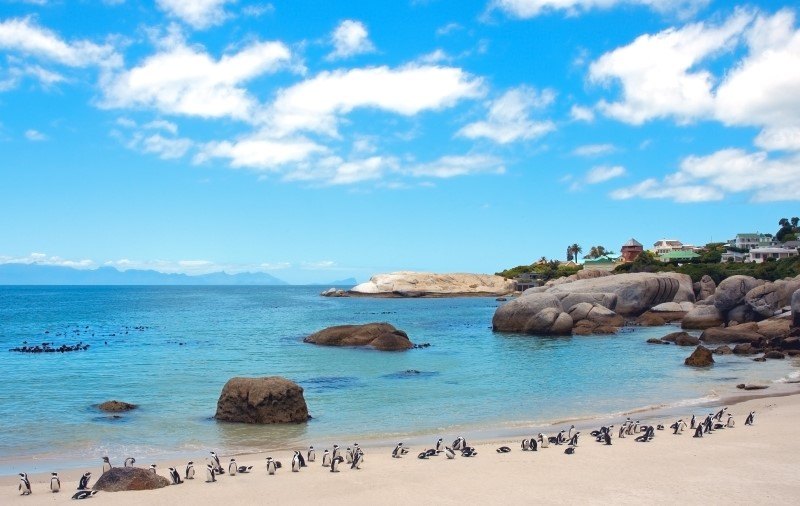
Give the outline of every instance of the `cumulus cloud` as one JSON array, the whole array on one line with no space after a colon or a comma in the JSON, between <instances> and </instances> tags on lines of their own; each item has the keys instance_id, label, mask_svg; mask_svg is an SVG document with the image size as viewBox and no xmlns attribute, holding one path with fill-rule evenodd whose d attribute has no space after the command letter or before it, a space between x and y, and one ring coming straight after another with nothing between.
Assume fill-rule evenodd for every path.
<instances>
[{"instance_id":1,"label":"cumulus cloud","mask_svg":"<svg viewBox=\"0 0 800 506\"><path fill-rule=\"evenodd\" d=\"M30 129L25 132L25 136L28 140L36 142L47 140L47 136L40 132L34 129Z\"/></svg>"},{"instance_id":2,"label":"cumulus cloud","mask_svg":"<svg viewBox=\"0 0 800 506\"><path fill-rule=\"evenodd\" d=\"M390 68L385 66L323 72L311 78L278 92L277 98L266 110L263 120L275 135L285 135L302 130L337 136L338 117L360 108L371 108L411 117L425 110L440 110L452 106L461 100L480 97L483 93L482 80L466 73L461 68L414 64L396 68Z\"/></svg>"},{"instance_id":3,"label":"cumulus cloud","mask_svg":"<svg viewBox=\"0 0 800 506\"><path fill-rule=\"evenodd\" d=\"M605 143L601 144L591 144L579 146L572 151L572 154L576 156L587 157L595 157L610 154L616 152L617 148L612 144Z\"/></svg>"},{"instance_id":4,"label":"cumulus cloud","mask_svg":"<svg viewBox=\"0 0 800 506\"><path fill-rule=\"evenodd\" d=\"M596 184L608 181L625 175L626 171L624 167L620 166L596 166L589 170L585 177L586 184Z\"/></svg>"},{"instance_id":5,"label":"cumulus cloud","mask_svg":"<svg viewBox=\"0 0 800 506\"><path fill-rule=\"evenodd\" d=\"M589 123L593 122L595 118L594 112L591 108L578 105L574 105L571 107L570 114L571 118L575 121L581 121Z\"/></svg>"},{"instance_id":6,"label":"cumulus cloud","mask_svg":"<svg viewBox=\"0 0 800 506\"><path fill-rule=\"evenodd\" d=\"M246 82L262 75L276 72L290 66L292 54L288 47L280 42L254 42L235 53L226 54L216 59L201 47L187 45L180 35L174 33L161 41L161 51L148 57L135 67L109 76L101 84L104 96L100 106L108 108L121 108L144 107L155 109L165 114L193 116L205 118L219 118L228 117L244 121L251 121L259 103L244 86Z\"/></svg>"},{"instance_id":7,"label":"cumulus cloud","mask_svg":"<svg viewBox=\"0 0 800 506\"><path fill-rule=\"evenodd\" d=\"M503 174L506 170L502 160L496 157L487 155L468 155L454 156L444 156L432 162L414 165L404 170L409 174L416 177L430 177L443 179L466 175L489 174Z\"/></svg>"},{"instance_id":8,"label":"cumulus cloud","mask_svg":"<svg viewBox=\"0 0 800 506\"><path fill-rule=\"evenodd\" d=\"M555 125L551 120L536 121L531 118L531 113L536 110L544 108L553 102L556 94L551 90L544 90L538 93L535 89L525 86L519 86L508 91L497 99L487 104L488 110L487 119L469 124L458 131L457 135L472 139L487 138L501 144L507 144L515 141L535 139L555 129Z\"/></svg>"},{"instance_id":9,"label":"cumulus cloud","mask_svg":"<svg viewBox=\"0 0 800 506\"><path fill-rule=\"evenodd\" d=\"M232 168L245 168L258 171L275 172L287 164L307 161L311 156L327 152L327 148L304 137L291 137L275 138L263 132L259 132L234 141L209 142L203 145L195 159L195 163L202 163L217 158L227 159Z\"/></svg>"},{"instance_id":10,"label":"cumulus cloud","mask_svg":"<svg viewBox=\"0 0 800 506\"><path fill-rule=\"evenodd\" d=\"M491 0L490 9L498 9L513 17L525 19L556 12L563 12L568 15L575 16L591 10L600 9L609 9L617 6L626 5L643 6L661 13L673 14L683 17L690 16L709 4L711 0Z\"/></svg>"},{"instance_id":11,"label":"cumulus cloud","mask_svg":"<svg viewBox=\"0 0 800 506\"><path fill-rule=\"evenodd\" d=\"M346 58L357 55L367 53L374 52L375 48L373 44L369 39L369 35L365 25L361 22L356 20L345 20L338 25L331 35L331 42L334 48L327 58L331 60Z\"/></svg>"},{"instance_id":12,"label":"cumulus cloud","mask_svg":"<svg viewBox=\"0 0 800 506\"><path fill-rule=\"evenodd\" d=\"M201 29L220 24L226 19L228 15L224 9L225 4L231 3L236 0L156 0L157 5L169 15L179 19L196 29Z\"/></svg>"}]
</instances>

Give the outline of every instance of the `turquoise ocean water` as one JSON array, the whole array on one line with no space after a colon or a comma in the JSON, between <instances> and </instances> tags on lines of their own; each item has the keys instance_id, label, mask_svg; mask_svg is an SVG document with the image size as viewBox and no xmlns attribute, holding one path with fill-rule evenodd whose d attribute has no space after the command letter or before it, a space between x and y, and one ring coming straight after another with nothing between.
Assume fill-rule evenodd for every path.
<instances>
[{"instance_id":1,"label":"turquoise ocean water","mask_svg":"<svg viewBox=\"0 0 800 506\"><path fill-rule=\"evenodd\" d=\"M498 302L491 298L423 299L322 298L318 294L323 287L0 287L0 354L4 381L0 393L0 474L12 474L24 465L28 473L92 464L107 454L117 463L130 454L147 463L215 449L223 454L353 441L389 441L426 435L503 431L577 417L616 413L652 405L688 405L735 392L733 385L743 382L769 382L798 376L798 364L791 360L755 364L747 358L724 356L710 370L694 370L682 364L692 349L644 344L648 337L661 337L675 328L643 328L613 336L550 338L492 333L491 319ZM216 422L212 419L221 387L231 376L283 375L302 384L313 420L294 426L251 426ZM406 331L415 343L431 343L429 348L390 353L359 349L318 347L302 343L303 336L330 325L387 321ZM6 351L23 343L90 344L88 351L59 354L23 354ZM140 409L113 421L91 406L111 398L139 404Z\"/></svg>"}]
</instances>

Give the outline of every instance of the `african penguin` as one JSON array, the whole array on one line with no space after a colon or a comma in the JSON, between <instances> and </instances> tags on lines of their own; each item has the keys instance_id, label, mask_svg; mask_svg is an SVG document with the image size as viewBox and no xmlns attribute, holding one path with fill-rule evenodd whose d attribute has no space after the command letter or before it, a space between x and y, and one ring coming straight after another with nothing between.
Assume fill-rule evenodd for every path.
<instances>
[{"instance_id":1,"label":"african penguin","mask_svg":"<svg viewBox=\"0 0 800 506\"><path fill-rule=\"evenodd\" d=\"M361 465L363 462L363 452L359 449L355 454L353 457L353 461L351 465L351 469L354 469L359 470Z\"/></svg>"},{"instance_id":2,"label":"african penguin","mask_svg":"<svg viewBox=\"0 0 800 506\"><path fill-rule=\"evenodd\" d=\"M234 458L231 458L228 467L228 474L231 476L235 476L237 471L238 471L238 466Z\"/></svg>"},{"instance_id":3,"label":"african penguin","mask_svg":"<svg viewBox=\"0 0 800 506\"><path fill-rule=\"evenodd\" d=\"M455 454L454 450L449 447L445 447L445 454L447 458L447 459L451 460L455 458Z\"/></svg>"},{"instance_id":4,"label":"african penguin","mask_svg":"<svg viewBox=\"0 0 800 506\"><path fill-rule=\"evenodd\" d=\"M103 460L102 472L104 473L110 471L112 467L109 460L109 457L106 456L102 458Z\"/></svg>"},{"instance_id":5,"label":"african penguin","mask_svg":"<svg viewBox=\"0 0 800 506\"><path fill-rule=\"evenodd\" d=\"M181 479L180 474L174 467L170 467L169 470L170 477L173 485L177 485L183 483Z\"/></svg>"},{"instance_id":6,"label":"african penguin","mask_svg":"<svg viewBox=\"0 0 800 506\"><path fill-rule=\"evenodd\" d=\"M97 490L81 490L77 492L72 496L72 499L79 500L87 499L95 496L98 492Z\"/></svg>"},{"instance_id":7,"label":"african penguin","mask_svg":"<svg viewBox=\"0 0 800 506\"><path fill-rule=\"evenodd\" d=\"M754 419L755 411L751 411L747 417L744 423L746 425L753 425Z\"/></svg>"},{"instance_id":8,"label":"african penguin","mask_svg":"<svg viewBox=\"0 0 800 506\"><path fill-rule=\"evenodd\" d=\"M91 472L87 472L82 475L82 476L79 481L78 490L84 490L89 488L88 486L89 480L91 476Z\"/></svg>"},{"instance_id":9,"label":"african penguin","mask_svg":"<svg viewBox=\"0 0 800 506\"><path fill-rule=\"evenodd\" d=\"M61 484L57 473L52 471L51 475L50 484L50 488L51 492L56 493L60 491Z\"/></svg>"},{"instance_id":10,"label":"african penguin","mask_svg":"<svg viewBox=\"0 0 800 506\"><path fill-rule=\"evenodd\" d=\"M307 454L307 461L310 462L315 462L315 451L313 447L314 446L309 446L309 448Z\"/></svg>"},{"instance_id":11,"label":"african penguin","mask_svg":"<svg viewBox=\"0 0 800 506\"><path fill-rule=\"evenodd\" d=\"M339 472L338 466L343 462L344 462L344 458L340 456L339 456L334 459L331 460L330 468L330 472L335 473Z\"/></svg>"},{"instance_id":12,"label":"african penguin","mask_svg":"<svg viewBox=\"0 0 800 506\"><path fill-rule=\"evenodd\" d=\"M193 461L189 461L187 464L185 472L185 479L190 480L190 479L194 479L195 471L193 465Z\"/></svg>"},{"instance_id":13,"label":"african penguin","mask_svg":"<svg viewBox=\"0 0 800 506\"><path fill-rule=\"evenodd\" d=\"M206 483L216 482L216 475L214 466L210 463L206 465Z\"/></svg>"},{"instance_id":14,"label":"african penguin","mask_svg":"<svg viewBox=\"0 0 800 506\"><path fill-rule=\"evenodd\" d=\"M292 459L292 472L299 472L301 467L300 462L299 456L299 452L295 451L294 455Z\"/></svg>"},{"instance_id":15,"label":"african penguin","mask_svg":"<svg viewBox=\"0 0 800 506\"><path fill-rule=\"evenodd\" d=\"M325 449L323 454L322 461L322 466L324 467L328 467L331 465L332 459L330 452L326 449Z\"/></svg>"},{"instance_id":16,"label":"african penguin","mask_svg":"<svg viewBox=\"0 0 800 506\"><path fill-rule=\"evenodd\" d=\"M134 467L135 461L136 463L135 458L131 457L129 457L125 459L124 463L124 467Z\"/></svg>"},{"instance_id":17,"label":"african penguin","mask_svg":"<svg viewBox=\"0 0 800 506\"><path fill-rule=\"evenodd\" d=\"M30 482L26 473L19 473L20 478L20 482L18 488L19 491L21 491L21 495L30 495L32 492Z\"/></svg>"},{"instance_id":18,"label":"african penguin","mask_svg":"<svg viewBox=\"0 0 800 506\"><path fill-rule=\"evenodd\" d=\"M273 475L275 474L277 470L277 466L275 461L271 457L267 457L266 460L266 464L267 470L269 475Z\"/></svg>"}]
</instances>

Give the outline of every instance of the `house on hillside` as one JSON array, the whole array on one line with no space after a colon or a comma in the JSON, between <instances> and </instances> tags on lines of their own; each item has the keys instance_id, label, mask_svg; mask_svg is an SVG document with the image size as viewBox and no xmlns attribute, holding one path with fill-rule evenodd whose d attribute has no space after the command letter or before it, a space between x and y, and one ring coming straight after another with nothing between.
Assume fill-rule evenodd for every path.
<instances>
[{"instance_id":1,"label":"house on hillside","mask_svg":"<svg viewBox=\"0 0 800 506\"><path fill-rule=\"evenodd\" d=\"M613 271L617 265L621 263L620 256L605 255L595 258L588 258L584 259L583 266L584 270L594 270Z\"/></svg>"},{"instance_id":2,"label":"house on hillside","mask_svg":"<svg viewBox=\"0 0 800 506\"><path fill-rule=\"evenodd\" d=\"M735 238L728 241L728 246L748 251L754 248L764 248L775 247L779 245L779 242L770 235L755 233L739 233Z\"/></svg>"},{"instance_id":3,"label":"house on hillside","mask_svg":"<svg viewBox=\"0 0 800 506\"><path fill-rule=\"evenodd\" d=\"M746 261L749 254L736 251L729 250L722 254L720 262L723 263L732 262L741 263Z\"/></svg>"},{"instance_id":4,"label":"house on hillside","mask_svg":"<svg viewBox=\"0 0 800 506\"><path fill-rule=\"evenodd\" d=\"M682 250L684 246L682 242L678 240L672 239L662 239L656 242L655 242L651 251L657 255L661 255L669 253L673 251L678 251Z\"/></svg>"},{"instance_id":5,"label":"house on hillside","mask_svg":"<svg viewBox=\"0 0 800 506\"><path fill-rule=\"evenodd\" d=\"M622 245L621 250L621 255L624 262L631 262L635 260L643 251L643 245L637 241L633 238L632 238Z\"/></svg>"},{"instance_id":6,"label":"house on hillside","mask_svg":"<svg viewBox=\"0 0 800 506\"><path fill-rule=\"evenodd\" d=\"M541 286L542 284L541 275L537 273L523 273L514 279L515 291L523 291L529 288Z\"/></svg>"},{"instance_id":7,"label":"house on hillside","mask_svg":"<svg viewBox=\"0 0 800 506\"><path fill-rule=\"evenodd\" d=\"M692 251L674 250L667 253L661 254L658 258L663 262L688 262L700 257L700 255Z\"/></svg>"},{"instance_id":8,"label":"house on hillside","mask_svg":"<svg viewBox=\"0 0 800 506\"><path fill-rule=\"evenodd\" d=\"M748 254L748 262L761 263L771 258L776 260L798 256L798 250L794 249L775 247L770 247L760 248L761 247L751 249Z\"/></svg>"}]
</instances>

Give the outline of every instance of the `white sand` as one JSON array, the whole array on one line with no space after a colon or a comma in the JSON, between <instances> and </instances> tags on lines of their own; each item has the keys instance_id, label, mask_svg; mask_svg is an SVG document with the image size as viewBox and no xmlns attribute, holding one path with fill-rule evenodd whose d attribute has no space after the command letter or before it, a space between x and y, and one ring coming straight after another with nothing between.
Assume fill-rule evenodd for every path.
<instances>
[{"instance_id":1,"label":"white sand","mask_svg":"<svg viewBox=\"0 0 800 506\"><path fill-rule=\"evenodd\" d=\"M234 476L221 475L216 483L204 483L204 458L197 458L198 479L155 491L99 493L90 504L139 504L158 505L207 504L343 504L498 504L503 502L561 504L738 504L797 504L800 499L800 481L797 476L800 453L800 395L753 399L730 407L737 423L735 428L716 431L702 439L692 439L692 430L676 437L669 430L659 431L651 443L636 443L631 435L604 447L583 430L575 455L564 455L564 446L552 446L535 452L521 452L518 441L475 443L466 440L479 451L478 457L447 460L442 456L418 461L419 446L402 459L391 459L391 448L367 448L364 468L356 472L343 465L339 474L333 474L321 466L321 450L316 461L297 474L290 471L291 451L272 454L285 465L274 477L266 474L263 454L236 457L239 465L254 465L253 473ZM77 486L78 470L62 475L62 493L49 493L49 475L32 476L33 495L20 497L14 477L0 477L0 503L6 505L62 504L69 501ZM749 410L757 410L755 426L747 427L742 422ZM687 421L692 411L700 417L708 408L687 408ZM512 448L512 453L498 454L494 450L503 444ZM160 474L167 476L168 463L159 463ZM444 439L448 445L456 436L451 434ZM90 471L99 477L100 465ZM674 419L659 421L668 427Z\"/></svg>"}]
</instances>

